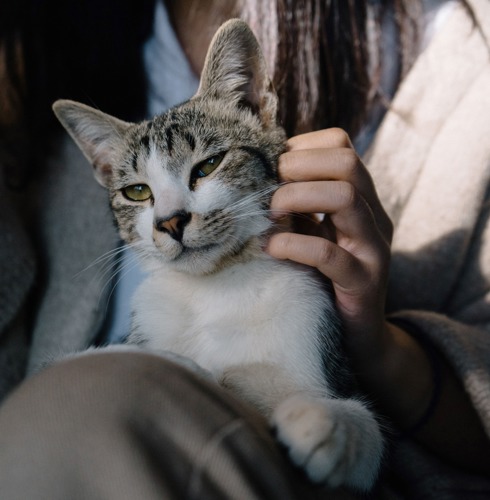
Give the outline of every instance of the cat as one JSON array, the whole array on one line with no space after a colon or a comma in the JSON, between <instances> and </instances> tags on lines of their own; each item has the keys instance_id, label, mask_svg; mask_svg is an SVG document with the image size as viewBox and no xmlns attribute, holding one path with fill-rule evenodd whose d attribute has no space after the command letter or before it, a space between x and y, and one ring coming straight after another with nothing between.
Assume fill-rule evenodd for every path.
<instances>
[{"instance_id":1,"label":"cat","mask_svg":"<svg viewBox=\"0 0 490 500\"><path fill-rule=\"evenodd\" d=\"M148 276L134 297L133 326L127 343L158 351L165 350L190 358L222 384L259 409L270 421L280 442L285 445L293 462L304 469L311 480L334 487L341 485L368 491L376 480L383 450L383 441L378 422L365 403L346 394L348 375L341 345L341 331L330 289L314 270L289 262L272 259L262 249L274 225L268 211L272 194L278 186L277 165L279 155L285 151L286 136L277 119L277 96L270 80L260 46L247 24L239 20L230 20L218 30L210 45L197 94L190 100L149 121L135 124L124 122L85 105L65 100L56 101L52 109L94 168L95 178L108 189L113 211L122 239L139 253Z\"/></svg>"}]
</instances>

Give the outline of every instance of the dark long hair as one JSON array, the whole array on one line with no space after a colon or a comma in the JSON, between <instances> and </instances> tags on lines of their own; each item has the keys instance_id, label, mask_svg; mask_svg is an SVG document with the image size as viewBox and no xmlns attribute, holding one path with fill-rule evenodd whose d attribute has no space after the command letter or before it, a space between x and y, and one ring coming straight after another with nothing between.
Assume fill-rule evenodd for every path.
<instances>
[{"instance_id":1,"label":"dark long hair","mask_svg":"<svg viewBox=\"0 0 490 500\"><path fill-rule=\"evenodd\" d=\"M17 0L13 2L0 2L0 162L11 178L23 178L34 173L42 164L52 133L60 130L51 110L51 105L57 98L70 98L100 107L125 119L140 119L144 114L146 85L140 48L151 30L154 0Z\"/></svg>"},{"instance_id":2,"label":"dark long hair","mask_svg":"<svg viewBox=\"0 0 490 500\"><path fill-rule=\"evenodd\" d=\"M75 99L101 108L124 119L138 119L145 111L145 78L142 61L142 46L150 31L155 0L18 0L0 3L0 75L3 79L0 88L0 148L4 157L0 162L8 165L9 150L16 162L30 165L35 154L43 150L48 134L56 130L50 107L54 100L61 97ZM367 17L378 32L385 15L394 15L398 31L398 48L402 62L400 77L408 67L417 49L417 21L421 0L272 0L265 2L258 0L241 0L242 16L251 22L274 68L274 81L280 97L282 121L289 135L309 130L338 125L355 135L373 102L378 98L378 68L372 65L373 54L382 50L375 36L368 40ZM2 71L2 58L7 71Z\"/></svg>"},{"instance_id":3,"label":"dark long hair","mask_svg":"<svg viewBox=\"0 0 490 500\"><path fill-rule=\"evenodd\" d=\"M284 126L290 135L301 132L333 126L343 127L352 135L358 131L375 100L387 100L380 93L380 63L383 59L383 46L381 42L381 27L389 16L396 28L395 47L389 48L399 55L398 80L406 73L418 51L419 39L419 23L422 18L421 0L272 0L268 3L257 0L246 0L243 4L243 15L250 23L260 38L274 70L274 81L282 103L281 116ZM277 28L271 23L266 23L272 3L276 6Z\"/></svg>"}]
</instances>

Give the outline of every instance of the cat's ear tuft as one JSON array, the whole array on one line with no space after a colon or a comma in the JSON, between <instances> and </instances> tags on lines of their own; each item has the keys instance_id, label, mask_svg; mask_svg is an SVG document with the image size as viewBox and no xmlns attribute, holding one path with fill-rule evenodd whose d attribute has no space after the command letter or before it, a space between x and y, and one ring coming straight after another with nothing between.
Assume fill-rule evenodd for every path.
<instances>
[{"instance_id":1,"label":"cat's ear tuft","mask_svg":"<svg viewBox=\"0 0 490 500\"><path fill-rule=\"evenodd\" d=\"M238 19L232 19L222 25L212 39L205 61L197 96L208 96L226 100L236 105L249 107L261 120L264 126L275 125L277 118L277 95L271 82L263 54L255 35L246 23Z\"/></svg>"},{"instance_id":2,"label":"cat's ear tuft","mask_svg":"<svg viewBox=\"0 0 490 500\"><path fill-rule=\"evenodd\" d=\"M70 135L94 168L94 174L99 183L108 188L111 181L116 150L121 147L123 136L130 124L83 104L68 100L57 100L53 106L53 110L58 119Z\"/></svg>"}]
</instances>

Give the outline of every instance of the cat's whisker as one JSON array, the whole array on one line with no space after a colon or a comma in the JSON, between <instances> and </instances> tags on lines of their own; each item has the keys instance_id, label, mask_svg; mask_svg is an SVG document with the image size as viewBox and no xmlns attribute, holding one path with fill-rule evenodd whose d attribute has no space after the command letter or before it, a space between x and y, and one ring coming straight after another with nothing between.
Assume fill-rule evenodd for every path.
<instances>
[{"instance_id":1,"label":"cat's whisker","mask_svg":"<svg viewBox=\"0 0 490 500\"><path fill-rule=\"evenodd\" d=\"M239 220L245 218L259 216L271 217L272 213L276 216L278 215L285 216L293 216L296 218L298 218L311 221L311 215L303 213L294 211L282 210L276 210L272 211L268 209L260 210L232 214L231 217L235 220Z\"/></svg>"},{"instance_id":2,"label":"cat's whisker","mask_svg":"<svg viewBox=\"0 0 490 500\"><path fill-rule=\"evenodd\" d=\"M253 202L261 201L263 197L272 193L277 189L277 185L268 186L256 192L251 193L242 198L236 202L232 203L229 207L232 209L241 207L243 205L247 205Z\"/></svg>"},{"instance_id":3,"label":"cat's whisker","mask_svg":"<svg viewBox=\"0 0 490 500\"><path fill-rule=\"evenodd\" d=\"M105 262L102 266L102 272L107 268L112 268L119 265L120 261L124 259L124 257L128 250L134 250L141 246L143 242L137 242L125 244L117 248L112 256L112 260L108 259Z\"/></svg>"},{"instance_id":4,"label":"cat's whisker","mask_svg":"<svg viewBox=\"0 0 490 500\"><path fill-rule=\"evenodd\" d=\"M110 275L109 281L110 279L111 281L121 268L120 264L125 260L125 249L133 249L139 246L140 243L126 244L110 251L100 257L84 270L77 274L76 276L80 276L81 273L99 264L100 268L94 276L93 275L92 282L95 280L101 285L103 290L106 285L102 286L102 284L107 280L107 276ZM136 259L136 255L131 255L132 259Z\"/></svg>"},{"instance_id":5,"label":"cat's whisker","mask_svg":"<svg viewBox=\"0 0 490 500\"><path fill-rule=\"evenodd\" d=\"M141 261L141 257L134 254L130 254L128 259L123 259L121 258L119 263L123 261L123 265L112 269L112 272L106 280L106 282L102 288L99 297L99 305L102 298L107 288L112 282L112 286L106 297L106 315L107 313L107 309L109 306L111 298L116 288L123 278L127 275L138 266Z\"/></svg>"},{"instance_id":6,"label":"cat's whisker","mask_svg":"<svg viewBox=\"0 0 490 500\"><path fill-rule=\"evenodd\" d=\"M131 249L136 248L142 243L140 242L134 242L136 243L128 244L126 243L116 248L110 250L106 252L97 258L90 264L75 274L74 277L75 279L85 272L98 265L102 265L103 268L108 262L112 265L116 257L124 252L127 248Z\"/></svg>"},{"instance_id":7,"label":"cat's whisker","mask_svg":"<svg viewBox=\"0 0 490 500\"><path fill-rule=\"evenodd\" d=\"M263 211L256 211L254 212L246 212L239 214L234 214L230 216L231 220L236 221L249 218L256 218L249 221L252 223L254 223L256 219L260 218L258 217L263 217L267 218L267 214Z\"/></svg>"},{"instance_id":8,"label":"cat's whisker","mask_svg":"<svg viewBox=\"0 0 490 500\"><path fill-rule=\"evenodd\" d=\"M122 255L120 252L116 257L109 260L103 263L99 268L95 270L90 279L90 284L96 283L98 288L100 288L105 279L108 274L113 272L117 268L119 264L123 259ZM81 273L78 273L74 278L81 278ZM95 266L91 266L92 268Z\"/></svg>"},{"instance_id":9,"label":"cat's whisker","mask_svg":"<svg viewBox=\"0 0 490 500\"><path fill-rule=\"evenodd\" d=\"M266 195L272 193L277 189L277 184L272 184L274 185L269 185L252 192L249 193L242 198L236 201L239 202L244 201L250 198L254 198Z\"/></svg>"},{"instance_id":10,"label":"cat's whisker","mask_svg":"<svg viewBox=\"0 0 490 500\"><path fill-rule=\"evenodd\" d=\"M124 251L124 246L122 246L117 248L109 250L100 256L92 262L89 265L82 269L72 277L77 278L82 274L86 272L92 268L98 265L105 265L106 261L111 261L119 254Z\"/></svg>"},{"instance_id":11,"label":"cat's whisker","mask_svg":"<svg viewBox=\"0 0 490 500\"><path fill-rule=\"evenodd\" d=\"M96 277L99 283L103 283L108 280L112 280L114 276L118 273L121 268L120 265L125 259L124 255L121 254L118 258L111 262L106 264L106 265Z\"/></svg>"}]
</instances>

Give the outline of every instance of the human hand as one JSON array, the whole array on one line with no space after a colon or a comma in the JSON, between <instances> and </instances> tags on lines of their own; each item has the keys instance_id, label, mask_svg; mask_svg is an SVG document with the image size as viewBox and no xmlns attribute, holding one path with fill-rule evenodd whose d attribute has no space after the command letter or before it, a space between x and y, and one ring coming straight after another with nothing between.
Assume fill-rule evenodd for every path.
<instances>
[{"instance_id":1,"label":"human hand","mask_svg":"<svg viewBox=\"0 0 490 500\"><path fill-rule=\"evenodd\" d=\"M301 227L295 226L294 231L274 234L269 241L267 249L272 256L313 266L332 281L337 308L344 322L346 346L362 387L372 396L379 409L401 429L413 429L425 416L432 403L434 388L433 366L422 345L399 326L386 322L384 311L392 232L392 224L377 196L371 177L356 154L346 133L339 129L329 129L294 137L288 141L289 150L280 157L279 176L284 183L274 194L270 207L275 215L324 213L326 218L321 222L305 217L296 218L295 222L301 221ZM417 439L443 459L471 470L488 474L489 452L488 439L478 416L459 380L441 357L441 367L442 389L437 406L431 410L431 417L417 433Z\"/></svg>"},{"instance_id":2,"label":"human hand","mask_svg":"<svg viewBox=\"0 0 490 500\"><path fill-rule=\"evenodd\" d=\"M390 245L393 231L392 224L377 196L371 177L354 150L347 134L341 129L333 128L294 137L288 141L288 151L281 156L279 162L279 177L285 183L274 194L271 204L272 214L325 214L324 221L316 221L309 217L296 217L294 232L284 232L273 235L268 243L267 252L278 259L287 259L314 267L332 281L337 307L345 326L347 347L354 361L362 362L376 356L382 348L386 331L384 313L387 277L390 258Z\"/></svg>"}]
</instances>

